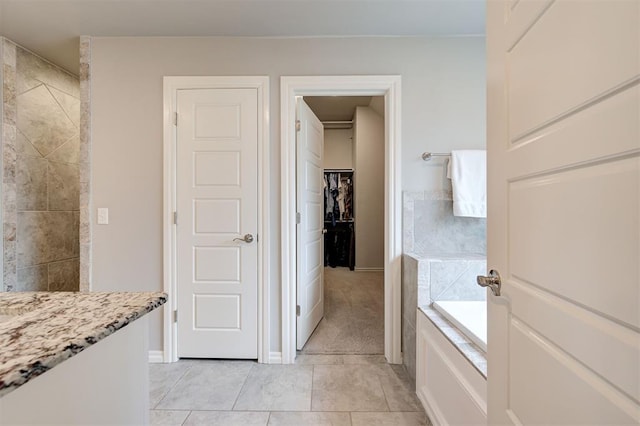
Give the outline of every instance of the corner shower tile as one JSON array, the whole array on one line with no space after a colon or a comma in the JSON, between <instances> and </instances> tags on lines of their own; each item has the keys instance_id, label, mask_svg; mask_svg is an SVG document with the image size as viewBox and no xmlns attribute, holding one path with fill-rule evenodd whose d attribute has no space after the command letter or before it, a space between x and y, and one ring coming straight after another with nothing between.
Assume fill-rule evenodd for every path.
<instances>
[{"instance_id":1,"label":"corner shower tile","mask_svg":"<svg viewBox=\"0 0 640 426\"><path fill-rule=\"evenodd\" d=\"M75 212L18 212L17 239L17 255L18 265L22 267L78 257L78 223Z\"/></svg>"},{"instance_id":2,"label":"corner shower tile","mask_svg":"<svg viewBox=\"0 0 640 426\"><path fill-rule=\"evenodd\" d=\"M48 167L48 207L49 211L62 211L79 210L79 184L78 167L77 165L49 162Z\"/></svg>"},{"instance_id":3,"label":"corner shower tile","mask_svg":"<svg viewBox=\"0 0 640 426\"><path fill-rule=\"evenodd\" d=\"M48 264L48 291L79 291L79 259L72 259L67 261L57 262Z\"/></svg>"},{"instance_id":4,"label":"corner shower tile","mask_svg":"<svg viewBox=\"0 0 640 426\"><path fill-rule=\"evenodd\" d=\"M32 267L17 269L17 281L15 291L48 291L48 276L47 265L38 265Z\"/></svg>"},{"instance_id":5,"label":"corner shower tile","mask_svg":"<svg viewBox=\"0 0 640 426\"><path fill-rule=\"evenodd\" d=\"M18 131L16 138L16 144L15 149L17 156L28 156L33 157L42 158L41 154L36 150L34 146L30 143L22 133Z\"/></svg>"},{"instance_id":6,"label":"corner shower tile","mask_svg":"<svg viewBox=\"0 0 640 426\"><path fill-rule=\"evenodd\" d=\"M3 271L3 277L4 291L15 291L16 284L17 278L17 273L16 262L4 261L3 266L4 266Z\"/></svg>"},{"instance_id":7,"label":"corner shower tile","mask_svg":"<svg viewBox=\"0 0 640 426\"><path fill-rule=\"evenodd\" d=\"M15 241L5 241L4 244L4 257L7 262L15 262L16 258L16 251L17 245Z\"/></svg>"},{"instance_id":8,"label":"corner shower tile","mask_svg":"<svg viewBox=\"0 0 640 426\"><path fill-rule=\"evenodd\" d=\"M15 126L7 125L3 125L3 144L2 149L3 153L3 183L15 183L16 179L16 161L17 157L16 148L16 131Z\"/></svg>"},{"instance_id":9,"label":"corner shower tile","mask_svg":"<svg viewBox=\"0 0 640 426\"><path fill-rule=\"evenodd\" d=\"M7 182L4 182L3 187L2 201L3 207L3 219L4 223L11 223L15 224L17 221L17 214L16 191L16 186L15 182L11 183Z\"/></svg>"},{"instance_id":10,"label":"corner shower tile","mask_svg":"<svg viewBox=\"0 0 640 426\"><path fill-rule=\"evenodd\" d=\"M77 126L79 126L80 116L80 102L79 97L74 97L57 89L54 87L48 87L51 93L67 115L73 123Z\"/></svg>"},{"instance_id":11,"label":"corner shower tile","mask_svg":"<svg viewBox=\"0 0 640 426\"><path fill-rule=\"evenodd\" d=\"M89 291L90 289L91 270L90 266L91 252L91 243L86 243L80 244L80 291Z\"/></svg>"},{"instance_id":12,"label":"corner shower tile","mask_svg":"<svg viewBox=\"0 0 640 426\"><path fill-rule=\"evenodd\" d=\"M4 241L7 242L15 241L16 237L17 225L14 223L5 222L3 225L3 231Z\"/></svg>"},{"instance_id":13,"label":"corner shower tile","mask_svg":"<svg viewBox=\"0 0 640 426\"><path fill-rule=\"evenodd\" d=\"M77 211L72 212L72 229L69 231L73 233L73 237L71 241L72 245L72 249L73 257L79 257L80 251L80 241L79 237L80 223L80 213L81 212Z\"/></svg>"},{"instance_id":14,"label":"corner shower tile","mask_svg":"<svg viewBox=\"0 0 640 426\"><path fill-rule=\"evenodd\" d=\"M2 48L3 56L3 64L11 64L15 67L16 61L16 45L10 41L6 39L1 39L3 44Z\"/></svg>"},{"instance_id":15,"label":"corner shower tile","mask_svg":"<svg viewBox=\"0 0 640 426\"><path fill-rule=\"evenodd\" d=\"M17 235L20 235L17 239L17 259L19 267L23 268L31 265L46 263L50 260L48 256L47 225L46 220L47 212L18 212Z\"/></svg>"},{"instance_id":16,"label":"corner shower tile","mask_svg":"<svg viewBox=\"0 0 640 426\"><path fill-rule=\"evenodd\" d=\"M310 365L277 365L255 364L252 369L238 397L233 409L244 411L309 411L311 404L312 378L314 367Z\"/></svg>"},{"instance_id":17,"label":"corner shower tile","mask_svg":"<svg viewBox=\"0 0 640 426\"><path fill-rule=\"evenodd\" d=\"M4 76L2 83L2 88L4 92L2 96L5 101L16 98L16 71L15 66L8 62L6 62L2 65L2 69Z\"/></svg>"},{"instance_id":18,"label":"corner shower tile","mask_svg":"<svg viewBox=\"0 0 640 426\"><path fill-rule=\"evenodd\" d=\"M80 143L79 134L76 134L67 141L64 144L47 156L47 159L51 161L61 163L79 164L79 159Z\"/></svg>"},{"instance_id":19,"label":"corner shower tile","mask_svg":"<svg viewBox=\"0 0 640 426\"><path fill-rule=\"evenodd\" d=\"M64 112L46 87L42 85L18 96L17 101L18 105L17 112L17 127L43 156L47 156L77 133L77 128Z\"/></svg>"},{"instance_id":20,"label":"corner shower tile","mask_svg":"<svg viewBox=\"0 0 640 426\"><path fill-rule=\"evenodd\" d=\"M79 87L77 78L58 67L23 49L18 47L16 53L16 67L18 71L18 80L17 78L18 93L22 93L35 87L39 84L44 83L79 99Z\"/></svg>"},{"instance_id":21,"label":"corner shower tile","mask_svg":"<svg viewBox=\"0 0 640 426\"><path fill-rule=\"evenodd\" d=\"M45 159L33 157L18 157L17 162L17 175L16 179L17 201L17 205L18 211L43 211L47 210L47 162Z\"/></svg>"}]
</instances>

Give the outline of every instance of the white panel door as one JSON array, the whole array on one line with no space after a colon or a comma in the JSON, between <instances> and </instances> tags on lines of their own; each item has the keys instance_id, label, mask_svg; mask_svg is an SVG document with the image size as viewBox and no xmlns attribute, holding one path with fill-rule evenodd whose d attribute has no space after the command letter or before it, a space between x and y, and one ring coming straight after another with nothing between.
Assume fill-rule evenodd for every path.
<instances>
[{"instance_id":1,"label":"white panel door","mask_svg":"<svg viewBox=\"0 0 640 426\"><path fill-rule=\"evenodd\" d=\"M487 1L488 89L488 264L502 274L502 297L489 296L488 363L488 424L580 424L615 425L640 424L640 1L542 0L501 1Z\"/></svg>"},{"instance_id":2,"label":"white panel door","mask_svg":"<svg viewBox=\"0 0 640 426\"><path fill-rule=\"evenodd\" d=\"M194 90L178 90L177 99L178 122L177 129L177 181L176 185L178 218L177 233L177 315L178 357L211 358L257 358L257 222L257 89L199 89ZM243 241L246 234L251 234L253 241Z\"/></svg>"},{"instance_id":3,"label":"white panel door","mask_svg":"<svg viewBox=\"0 0 640 426\"><path fill-rule=\"evenodd\" d=\"M322 232L324 223L323 207L323 154L324 132L323 125L303 100L299 98L297 106L297 115L300 127L297 133L297 210L300 215L300 221L297 227L297 304L299 308L297 319L297 350L302 348L324 315L324 284L323 280L324 270L324 241Z\"/></svg>"}]
</instances>

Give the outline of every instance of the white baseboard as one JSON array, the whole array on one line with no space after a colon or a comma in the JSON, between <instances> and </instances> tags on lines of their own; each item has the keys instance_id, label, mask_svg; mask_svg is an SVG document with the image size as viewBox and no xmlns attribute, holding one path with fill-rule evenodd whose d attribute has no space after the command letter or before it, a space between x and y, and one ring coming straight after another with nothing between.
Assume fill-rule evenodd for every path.
<instances>
[{"instance_id":1,"label":"white baseboard","mask_svg":"<svg viewBox=\"0 0 640 426\"><path fill-rule=\"evenodd\" d=\"M356 267L353 269L357 272L375 272L384 271L384 267Z\"/></svg>"},{"instance_id":2,"label":"white baseboard","mask_svg":"<svg viewBox=\"0 0 640 426\"><path fill-rule=\"evenodd\" d=\"M282 364L282 352L270 352L269 357L268 363L271 364Z\"/></svg>"},{"instance_id":3,"label":"white baseboard","mask_svg":"<svg viewBox=\"0 0 640 426\"><path fill-rule=\"evenodd\" d=\"M148 362L151 363L163 363L164 361L164 352L161 350L150 350L148 356Z\"/></svg>"}]
</instances>

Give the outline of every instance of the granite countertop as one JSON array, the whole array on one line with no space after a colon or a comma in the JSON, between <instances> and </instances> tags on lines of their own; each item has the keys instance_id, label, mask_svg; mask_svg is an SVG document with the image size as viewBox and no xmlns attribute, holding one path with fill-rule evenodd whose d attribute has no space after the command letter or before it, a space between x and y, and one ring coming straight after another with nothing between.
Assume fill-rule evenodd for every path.
<instances>
[{"instance_id":1,"label":"granite countertop","mask_svg":"<svg viewBox=\"0 0 640 426\"><path fill-rule=\"evenodd\" d=\"M0 292L0 397L8 393L73 356L162 305L167 301L167 295L163 293L148 293L36 292Z\"/></svg>"}]
</instances>

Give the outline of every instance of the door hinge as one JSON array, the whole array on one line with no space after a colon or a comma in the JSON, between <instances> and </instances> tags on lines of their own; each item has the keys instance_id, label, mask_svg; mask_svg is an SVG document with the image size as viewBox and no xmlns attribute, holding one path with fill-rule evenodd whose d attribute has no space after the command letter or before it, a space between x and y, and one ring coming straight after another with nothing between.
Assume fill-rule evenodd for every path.
<instances>
[{"instance_id":1,"label":"door hinge","mask_svg":"<svg viewBox=\"0 0 640 426\"><path fill-rule=\"evenodd\" d=\"M174 125L177 126L178 122L178 112L174 112Z\"/></svg>"},{"instance_id":2,"label":"door hinge","mask_svg":"<svg viewBox=\"0 0 640 426\"><path fill-rule=\"evenodd\" d=\"M173 312L173 322L177 322L178 320L178 312L179 311L175 310Z\"/></svg>"},{"instance_id":3,"label":"door hinge","mask_svg":"<svg viewBox=\"0 0 640 426\"><path fill-rule=\"evenodd\" d=\"M301 314L301 310L300 305L296 305L296 316L300 316Z\"/></svg>"},{"instance_id":4,"label":"door hinge","mask_svg":"<svg viewBox=\"0 0 640 426\"><path fill-rule=\"evenodd\" d=\"M301 223L301 214L298 212L296 212L296 223L299 224Z\"/></svg>"},{"instance_id":5,"label":"door hinge","mask_svg":"<svg viewBox=\"0 0 640 426\"><path fill-rule=\"evenodd\" d=\"M173 214L173 222L176 226L177 224L177 211L174 211Z\"/></svg>"},{"instance_id":6,"label":"door hinge","mask_svg":"<svg viewBox=\"0 0 640 426\"><path fill-rule=\"evenodd\" d=\"M300 131L301 129L301 124L300 120L296 120L296 131Z\"/></svg>"}]
</instances>

